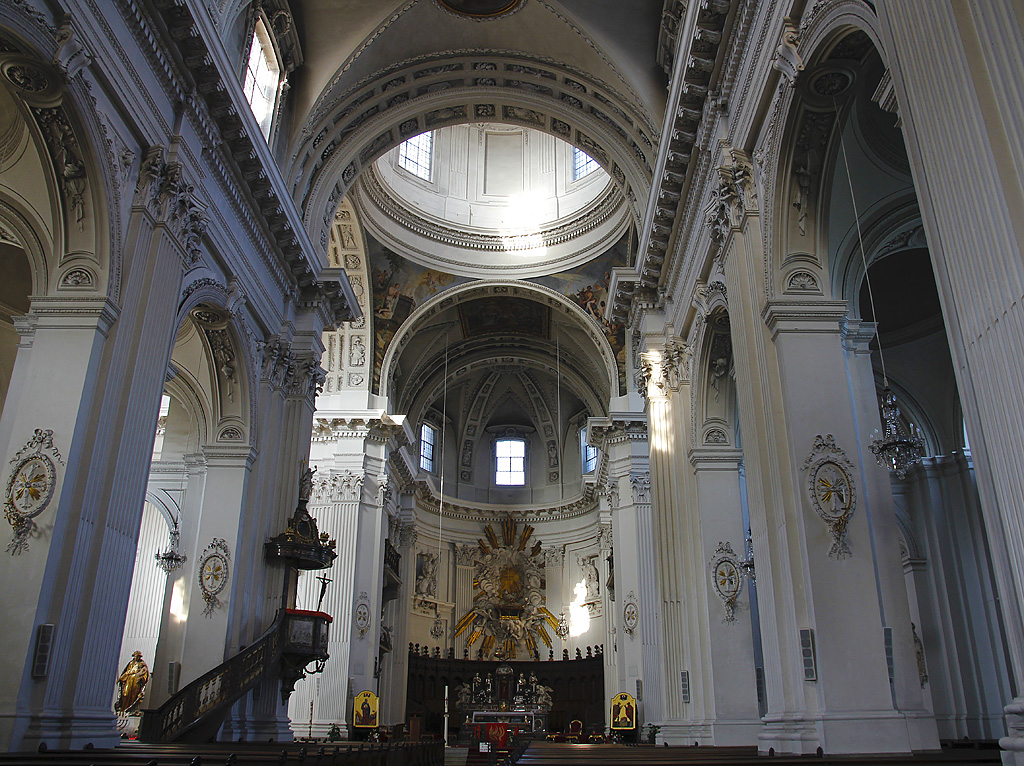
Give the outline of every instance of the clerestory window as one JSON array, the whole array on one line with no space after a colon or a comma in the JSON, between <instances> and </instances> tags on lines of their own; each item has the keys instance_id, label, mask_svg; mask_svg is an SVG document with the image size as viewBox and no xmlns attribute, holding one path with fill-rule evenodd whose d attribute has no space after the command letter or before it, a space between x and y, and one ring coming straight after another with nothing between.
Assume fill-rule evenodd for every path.
<instances>
[{"instance_id":1,"label":"clerestory window","mask_svg":"<svg viewBox=\"0 0 1024 766\"><path fill-rule=\"evenodd\" d=\"M585 427L580 430L580 444L581 454L582 474L592 473L596 469L598 456L598 452L597 448L592 446L587 443L587 430Z\"/></svg>"},{"instance_id":2,"label":"clerestory window","mask_svg":"<svg viewBox=\"0 0 1024 766\"><path fill-rule=\"evenodd\" d=\"M262 17L256 21L248 58L243 89L246 98L265 138L269 139L280 83L280 68L272 41Z\"/></svg>"},{"instance_id":3,"label":"clerestory window","mask_svg":"<svg viewBox=\"0 0 1024 766\"><path fill-rule=\"evenodd\" d=\"M435 447L437 430L431 425L425 422L421 427L420 446L420 469L430 472L434 472L435 468Z\"/></svg>"},{"instance_id":4,"label":"clerestory window","mask_svg":"<svg viewBox=\"0 0 1024 766\"><path fill-rule=\"evenodd\" d=\"M578 148L573 147L573 180L577 181L583 178L592 172L598 169L599 165L593 158Z\"/></svg>"},{"instance_id":5,"label":"clerestory window","mask_svg":"<svg viewBox=\"0 0 1024 766\"><path fill-rule=\"evenodd\" d=\"M398 163L401 168L426 181L430 181L431 175L433 131L429 131L404 141L400 146L399 151Z\"/></svg>"},{"instance_id":6,"label":"clerestory window","mask_svg":"<svg viewBox=\"0 0 1024 766\"><path fill-rule=\"evenodd\" d=\"M495 484L503 486L523 486L525 482L525 441L517 438L504 438L496 441L495 448L496 463L495 476Z\"/></svg>"}]
</instances>

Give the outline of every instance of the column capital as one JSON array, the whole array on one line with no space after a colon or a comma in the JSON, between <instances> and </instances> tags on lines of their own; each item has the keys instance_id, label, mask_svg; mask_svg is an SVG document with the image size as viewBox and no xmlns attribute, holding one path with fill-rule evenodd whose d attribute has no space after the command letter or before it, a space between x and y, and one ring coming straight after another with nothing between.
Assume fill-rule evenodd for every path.
<instances>
[{"instance_id":1,"label":"column capital","mask_svg":"<svg viewBox=\"0 0 1024 766\"><path fill-rule=\"evenodd\" d=\"M457 566L464 567L474 567L479 550L478 546L470 544L458 544L454 546L455 552L455 562Z\"/></svg>"}]
</instances>

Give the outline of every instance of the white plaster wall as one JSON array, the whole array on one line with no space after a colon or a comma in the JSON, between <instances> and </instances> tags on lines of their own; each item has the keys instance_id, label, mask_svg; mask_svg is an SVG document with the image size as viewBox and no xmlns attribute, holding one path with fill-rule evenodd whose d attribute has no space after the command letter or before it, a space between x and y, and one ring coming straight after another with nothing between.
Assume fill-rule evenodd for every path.
<instances>
[{"instance_id":1,"label":"white plaster wall","mask_svg":"<svg viewBox=\"0 0 1024 766\"><path fill-rule=\"evenodd\" d=\"M600 169L577 181L572 180L573 147L565 142L538 131L501 125L475 124L434 130L432 176L430 180L421 179L398 165L399 147L395 148L378 161L376 168L392 193L417 212L450 224L459 224L481 229L518 227L525 213L537 226L576 214L596 200L608 185L610 177Z\"/></svg>"},{"instance_id":2,"label":"white plaster wall","mask_svg":"<svg viewBox=\"0 0 1024 766\"><path fill-rule=\"evenodd\" d=\"M159 635L167 574L157 566L154 556L158 551L163 551L168 544L170 528L165 517L153 504L147 502L144 507L126 619L119 657L118 672L123 668L136 650L140 651L152 674L161 674L161 679L166 678L166 668L156 668L154 662ZM115 678L110 681L115 700L117 683ZM145 702L142 707L150 707Z\"/></svg>"}]
</instances>

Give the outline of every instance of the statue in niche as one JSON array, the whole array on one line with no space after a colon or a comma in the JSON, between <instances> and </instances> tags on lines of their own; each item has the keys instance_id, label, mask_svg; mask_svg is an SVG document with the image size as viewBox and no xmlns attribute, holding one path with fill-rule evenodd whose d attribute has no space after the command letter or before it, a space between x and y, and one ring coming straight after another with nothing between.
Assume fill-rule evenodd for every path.
<instances>
[{"instance_id":1,"label":"statue in niche","mask_svg":"<svg viewBox=\"0 0 1024 766\"><path fill-rule=\"evenodd\" d=\"M437 598L437 568L438 564L437 555L432 553L422 553L420 556L420 573L416 582L415 591L417 595L429 598Z\"/></svg>"},{"instance_id":2,"label":"statue in niche","mask_svg":"<svg viewBox=\"0 0 1024 766\"><path fill-rule=\"evenodd\" d=\"M463 710L469 708L472 703L472 692L469 684L463 684L458 687L456 693L457 697L456 702L456 708Z\"/></svg>"},{"instance_id":3,"label":"statue in niche","mask_svg":"<svg viewBox=\"0 0 1024 766\"><path fill-rule=\"evenodd\" d=\"M365 366L365 346L361 336L353 336L351 340L350 349L350 366L357 367Z\"/></svg>"},{"instance_id":4,"label":"statue in niche","mask_svg":"<svg viewBox=\"0 0 1024 766\"><path fill-rule=\"evenodd\" d=\"M581 559L581 563L586 589L586 601L589 602L599 599L599 574L595 562L596 556L590 556L585 558Z\"/></svg>"},{"instance_id":5,"label":"statue in niche","mask_svg":"<svg viewBox=\"0 0 1024 766\"><path fill-rule=\"evenodd\" d=\"M538 684L536 688L535 698L535 702L543 711L548 712L550 711L553 704L552 694L553 690L553 687Z\"/></svg>"},{"instance_id":6,"label":"statue in niche","mask_svg":"<svg viewBox=\"0 0 1024 766\"><path fill-rule=\"evenodd\" d=\"M806 221L808 213L808 201L812 179L812 175L810 169L805 164L796 168L794 172L796 183L796 188L794 192L793 207L798 211L797 224L800 235L805 236L807 230Z\"/></svg>"},{"instance_id":7,"label":"statue in niche","mask_svg":"<svg viewBox=\"0 0 1024 766\"><path fill-rule=\"evenodd\" d=\"M343 248L353 250L358 248L355 240L353 229L351 224L340 224L340 230L341 244Z\"/></svg>"},{"instance_id":8,"label":"statue in niche","mask_svg":"<svg viewBox=\"0 0 1024 766\"><path fill-rule=\"evenodd\" d=\"M307 466L304 470L300 477L299 492L299 502L308 501L312 493L313 485L313 480L316 469L312 469Z\"/></svg>"},{"instance_id":9,"label":"statue in niche","mask_svg":"<svg viewBox=\"0 0 1024 766\"><path fill-rule=\"evenodd\" d=\"M912 636L914 645L920 685L922 688L928 683L928 676L925 659L923 642L918 635L916 630L916 626L912 621Z\"/></svg>"},{"instance_id":10,"label":"statue in niche","mask_svg":"<svg viewBox=\"0 0 1024 766\"><path fill-rule=\"evenodd\" d=\"M139 708L144 697L149 678L149 669L143 659L140 651L135 651L118 678L118 696L114 706L114 711L121 715L131 715L139 712Z\"/></svg>"}]
</instances>

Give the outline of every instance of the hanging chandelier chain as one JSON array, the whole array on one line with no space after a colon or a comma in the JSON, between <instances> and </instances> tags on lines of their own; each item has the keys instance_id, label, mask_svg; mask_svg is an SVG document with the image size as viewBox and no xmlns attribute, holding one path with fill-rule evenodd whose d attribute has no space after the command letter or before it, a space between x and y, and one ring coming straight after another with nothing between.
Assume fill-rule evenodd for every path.
<instances>
[{"instance_id":1,"label":"hanging chandelier chain","mask_svg":"<svg viewBox=\"0 0 1024 766\"><path fill-rule=\"evenodd\" d=\"M926 451L921 431L911 424L909 435L900 421L900 412L895 395L889 387L879 329L879 324L868 267L861 225L843 133L841 124L839 133L840 147L846 172L853 210L858 241L874 326L874 330L883 380L882 408L883 433L872 440L869 446L879 465L886 468L902 480L912 466L920 462ZM837 102L833 99L835 111L839 113Z\"/></svg>"},{"instance_id":2,"label":"hanging chandelier chain","mask_svg":"<svg viewBox=\"0 0 1024 766\"><path fill-rule=\"evenodd\" d=\"M888 389L888 382L881 339L879 331L879 323L875 305L872 286L868 270L868 265L863 240L860 218L855 196L849 162L842 130L840 125L839 137L841 150L848 182L855 221L858 243L864 270L864 277L868 292L869 303L874 324L874 334L878 349L880 363L883 379L883 387ZM835 99L832 100L838 117L839 111Z\"/></svg>"}]
</instances>

